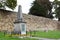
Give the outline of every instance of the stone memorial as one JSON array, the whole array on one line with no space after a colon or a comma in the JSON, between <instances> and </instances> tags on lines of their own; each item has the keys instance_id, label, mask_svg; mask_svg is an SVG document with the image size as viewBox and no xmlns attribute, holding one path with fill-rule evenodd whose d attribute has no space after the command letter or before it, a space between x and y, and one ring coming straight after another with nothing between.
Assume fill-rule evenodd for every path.
<instances>
[{"instance_id":1,"label":"stone memorial","mask_svg":"<svg viewBox=\"0 0 60 40\"><path fill-rule=\"evenodd\" d=\"M17 19L14 23L14 32L17 33L26 34L26 22L24 22L22 12L22 8L20 4L18 8Z\"/></svg>"}]
</instances>

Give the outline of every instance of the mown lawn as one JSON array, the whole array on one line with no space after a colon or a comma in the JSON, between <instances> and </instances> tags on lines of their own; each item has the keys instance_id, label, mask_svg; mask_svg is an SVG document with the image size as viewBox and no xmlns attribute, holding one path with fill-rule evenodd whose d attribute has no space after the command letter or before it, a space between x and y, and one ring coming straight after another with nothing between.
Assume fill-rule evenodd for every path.
<instances>
[{"instance_id":1,"label":"mown lawn","mask_svg":"<svg viewBox=\"0 0 60 40\"><path fill-rule=\"evenodd\" d=\"M60 31L50 31L46 32L42 31L33 31L35 32L31 32L30 35L35 37L46 38L50 38L59 39L60 37Z\"/></svg>"},{"instance_id":2,"label":"mown lawn","mask_svg":"<svg viewBox=\"0 0 60 40\"><path fill-rule=\"evenodd\" d=\"M20 38L8 37L4 37L0 38L0 40L36 40L38 39L26 38Z\"/></svg>"},{"instance_id":3,"label":"mown lawn","mask_svg":"<svg viewBox=\"0 0 60 40\"><path fill-rule=\"evenodd\" d=\"M4 32L0 32L0 40L36 40L38 39L30 38L19 38L15 36L12 36L8 34L8 37L6 33L4 36Z\"/></svg>"},{"instance_id":4,"label":"mown lawn","mask_svg":"<svg viewBox=\"0 0 60 40\"><path fill-rule=\"evenodd\" d=\"M42 31L31 31L33 32L29 32L26 34L34 37L46 38L59 39L60 39L60 31L50 31L46 32ZM3 32L0 32L0 40L36 40L38 39L26 38L20 38L13 36L7 36L7 33L5 36ZM8 35L9 35L9 34L8 33Z\"/></svg>"}]
</instances>

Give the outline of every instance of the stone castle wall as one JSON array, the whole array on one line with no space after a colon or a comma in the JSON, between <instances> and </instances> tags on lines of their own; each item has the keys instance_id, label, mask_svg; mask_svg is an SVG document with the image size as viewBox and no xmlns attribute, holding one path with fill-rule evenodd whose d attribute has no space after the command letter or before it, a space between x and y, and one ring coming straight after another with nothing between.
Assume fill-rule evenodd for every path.
<instances>
[{"instance_id":1,"label":"stone castle wall","mask_svg":"<svg viewBox=\"0 0 60 40\"><path fill-rule=\"evenodd\" d=\"M46 18L42 17L39 17L31 15L23 14L23 19L24 17L25 22L28 22L26 23L27 27L27 31L32 30L55 30L60 29L60 22L51 20L51 19ZM9 31L13 31L14 27L14 23L17 17L16 16L17 12L13 12L4 10L0 10L0 31L6 30Z\"/></svg>"}]
</instances>

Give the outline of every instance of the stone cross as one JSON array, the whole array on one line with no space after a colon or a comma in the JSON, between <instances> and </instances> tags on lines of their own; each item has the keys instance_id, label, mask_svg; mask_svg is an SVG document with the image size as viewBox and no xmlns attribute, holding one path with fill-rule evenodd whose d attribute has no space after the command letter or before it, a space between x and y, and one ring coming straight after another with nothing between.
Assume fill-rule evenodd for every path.
<instances>
[{"instance_id":1,"label":"stone cross","mask_svg":"<svg viewBox=\"0 0 60 40\"><path fill-rule=\"evenodd\" d=\"M23 21L22 10L22 8L20 4L18 8L17 19L19 21Z\"/></svg>"}]
</instances>

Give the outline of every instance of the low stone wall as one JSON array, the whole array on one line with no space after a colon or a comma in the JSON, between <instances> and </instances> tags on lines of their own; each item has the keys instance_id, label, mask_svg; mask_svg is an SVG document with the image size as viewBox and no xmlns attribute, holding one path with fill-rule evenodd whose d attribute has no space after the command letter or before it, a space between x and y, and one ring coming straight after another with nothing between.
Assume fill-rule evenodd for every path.
<instances>
[{"instance_id":1,"label":"low stone wall","mask_svg":"<svg viewBox=\"0 0 60 40\"><path fill-rule=\"evenodd\" d=\"M28 23L26 23L27 27L27 31L32 30L32 31L35 30L44 30L42 31L47 30L55 30L59 29L60 31L60 22L51 20L51 19L46 18L42 17L39 17L31 15L23 14L23 16L24 20ZM13 12L4 10L0 10L0 31L6 30L9 31L13 31L14 27L14 23L17 17L16 16L17 12Z\"/></svg>"},{"instance_id":2,"label":"low stone wall","mask_svg":"<svg viewBox=\"0 0 60 40\"><path fill-rule=\"evenodd\" d=\"M12 22L14 22L16 17L14 16L16 16L15 13L11 12L12 11L0 10L0 29L1 31L5 30L12 31L14 26L14 23Z\"/></svg>"},{"instance_id":3,"label":"low stone wall","mask_svg":"<svg viewBox=\"0 0 60 40\"><path fill-rule=\"evenodd\" d=\"M24 18L27 23L27 29L34 30L44 30L42 31L49 30L58 30L58 27L60 29L59 27L60 27L59 24L60 26L60 23L57 21L52 20L47 18L34 16L30 15L24 15Z\"/></svg>"}]
</instances>

